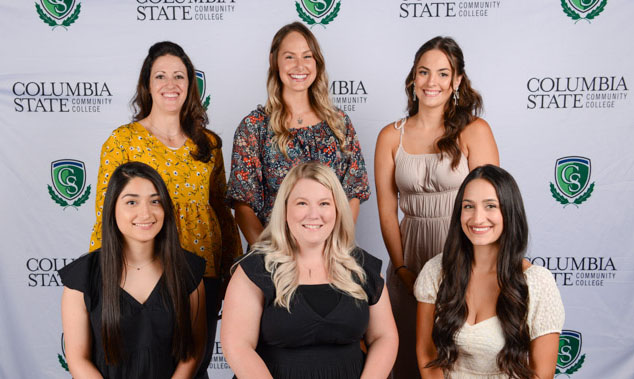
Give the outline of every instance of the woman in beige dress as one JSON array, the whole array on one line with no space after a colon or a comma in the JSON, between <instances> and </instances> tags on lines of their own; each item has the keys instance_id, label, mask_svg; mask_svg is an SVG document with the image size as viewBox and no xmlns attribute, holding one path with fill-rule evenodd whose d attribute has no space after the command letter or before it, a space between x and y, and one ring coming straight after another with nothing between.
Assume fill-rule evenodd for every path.
<instances>
[{"instance_id":1,"label":"woman in beige dress","mask_svg":"<svg viewBox=\"0 0 634 379\"><path fill-rule=\"evenodd\" d=\"M383 237L391 262L387 270L387 284L398 329L400 341L398 357L392 373L393 378L418 378L415 350L416 301L412 293L416 276L427 260L441 252L447 233L453 202L459 185L471 169L483 164L499 164L498 150L491 130L486 121L478 117L482 106L482 98L472 87L465 71L462 50L452 38L436 37L423 44L416 53L413 65L405 81L405 87L408 100L408 117L384 127L378 137L375 154L375 176L380 223ZM404 215L399 228L398 211L399 205Z\"/></svg>"}]
</instances>

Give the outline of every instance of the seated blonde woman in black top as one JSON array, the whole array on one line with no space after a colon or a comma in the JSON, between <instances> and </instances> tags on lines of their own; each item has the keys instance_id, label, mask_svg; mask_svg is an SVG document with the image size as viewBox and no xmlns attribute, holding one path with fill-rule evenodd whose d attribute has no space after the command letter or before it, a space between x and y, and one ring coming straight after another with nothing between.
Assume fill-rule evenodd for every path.
<instances>
[{"instance_id":1,"label":"seated blonde woman in black top","mask_svg":"<svg viewBox=\"0 0 634 379\"><path fill-rule=\"evenodd\" d=\"M238 378L385 378L390 371L396 356L398 337L383 279L380 275L381 261L355 246L353 219L345 193L332 170L323 164L311 162L294 167L283 181L274 205L270 221L248 255L238 265L227 290L221 327L221 340L225 357ZM361 351L360 340L366 341L367 356Z\"/></svg>"}]
</instances>

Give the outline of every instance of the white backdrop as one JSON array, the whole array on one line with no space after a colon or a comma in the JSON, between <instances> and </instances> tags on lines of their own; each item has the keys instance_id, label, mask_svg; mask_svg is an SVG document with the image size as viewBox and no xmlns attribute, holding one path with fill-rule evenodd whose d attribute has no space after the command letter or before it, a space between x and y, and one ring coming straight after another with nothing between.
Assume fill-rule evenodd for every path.
<instances>
[{"instance_id":1,"label":"white backdrop","mask_svg":"<svg viewBox=\"0 0 634 379\"><path fill-rule=\"evenodd\" d=\"M142 61L152 43L168 39L181 44L205 78L211 126L224 140L225 163L229 164L233 132L244 115L266 100L265 83L270 41L278 28L291 21L316 22L312 26L325 54L333 99L350 115L359 136L372 183L374 146L379 128L403 116L406 103L402 85L418 46L436 35L453 36L464 49L467 72L485 100L485 119L490 122L500 150L501 164L515 176L522 189L531 229L530 255L533 263L547 266L556 276L566 309L566 335L562 337L557 375L579 378L634 378L634 304L630 297L634 288L634 201L634 120L630 87L634 82L634 27L631 22L634 3L623 0L446 1L398 0L381 1L337 0L310 1L200 0L60 0L0 1L0 123L2 130L0 157L0 205L0 378L67 378L61 338L59 268L87 251L91 226L94 221L94 191L100 147L112 130L132 119L129 105ZM380 235L375 196L361 206L357 237L360 245L388 262ZM62 167L77 167L71 175L82 190L54 183L50 164L61 159ZM219 344L209 370L213 378L231 378ZM588 158L573 160L556 179L556 162L568 156ZM319 11L318 2L330 6L322 15Z\"/></svg>"}]
</instances>

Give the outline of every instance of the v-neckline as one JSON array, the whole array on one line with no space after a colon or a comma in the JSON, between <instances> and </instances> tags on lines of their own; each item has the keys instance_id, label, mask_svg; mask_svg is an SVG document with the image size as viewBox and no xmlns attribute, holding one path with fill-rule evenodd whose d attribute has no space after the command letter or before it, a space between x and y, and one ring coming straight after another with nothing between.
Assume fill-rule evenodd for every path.
<instances>
[{"instance_id":1,"label":"v-neckline","mask_svg":"<svg viewBox=\"0 0 634 379\"><path fill-rule=\"evenodd\" d=\"M465 322L465 325L469 327L475 327L481 324L494 319L497 319L497 315L495 315L490 317L486 319L485 319L473 324L469 324L466 320Z\"/></svg>"},{"instance_id":2,"label":"v-neckline","mask_svg":"<svg viewBox=\"0 0 634 379\"><path fill-rule=\"evenodd\" d=\"M141 307L144 307L154 295L154 294L157 290L159 286L159 285L163 279L163 275L161 275L149 294L143 303L142 303L136 298L128 292L122 287L119 287L122 292L137 305Z\"/></svg>"},{"instance_id":3,"label":"v-neckline","mask_svg":"<svg viewBox=\"0 0 634 379\"><path fill-rule=\"evenodd\" d=\"M155 135L148 130L145 126L143 126L140 122L136 121L135 123L142 128L147 135L147 136L151 138L155 141L154 144L158 144L165 149L174 153L177 153L186 146L189 139L186 135L185 140L182 145L177 148L173 148L169 146L162 141Z\"/></svg>"},{"instance_id":4,"label":"v-neckline","mask_svg":"<svg viewBox=\"0 0 634 379\"><path fill-rule=\"evenodd\" d=\"M306 308L308 308L313 315L317 317L321 320L325 320L339 307L342 302L345 295L341 294L338 299L336 305L323 316L318 313L310 304L304 295L300 290L296 292L303 298L303 302ZM337 291L331 287L331 283L322 283L320 284L300 284L297 286L329 286L333 291Z\"/></svg>"}]
</instances>

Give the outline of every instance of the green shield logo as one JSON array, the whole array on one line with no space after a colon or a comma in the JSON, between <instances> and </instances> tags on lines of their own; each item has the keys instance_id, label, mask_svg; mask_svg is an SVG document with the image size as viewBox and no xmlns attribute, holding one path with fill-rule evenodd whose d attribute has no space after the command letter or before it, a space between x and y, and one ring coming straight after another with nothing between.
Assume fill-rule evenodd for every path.
<instances>
[{"instance_id":1,"label":"green shield logo","mask_svg":"<svg viewBox=\"0 0 634 379\"><path fill-rule=\"evenodd\" d=\"M574 363L580 355L582 343L582 338L581 333L570 330L562 330L559 341L559 347L557 361L557 367L560 369L565 369Z\"/></svg>"},{"instance_id":2,"label":"green shield logo","mask_svg":"<svg viewBox=\"0 0 634 379\"><path fill-rule=\"evenodd\" d=\"M58 160L51 163L51 173L53 186L58 194L67 200L71 200L79 196L84 189L86 179L84 163L78 160L66 159Z\"/></svg>"},{"instance_id":3,"label":"green shield logo","mask_svg":"<svg viewBox=\"0 0 634 379\"><path fill-rule=\"evenodd\" d=\"M197 86L200 99L203 100L203 97L205 93L206 87L205 73L203 71L197 70L195 72Z\"/></svg>"},{"instance_id":4,"label":"green shield logo","mask_svg":"<svg viewBox=\"0 0 634 379\"><path fill-rule=\"evenodd\" d=\"M329 12L332 7L334 3L334 0L302 0L301 2L305 10L315 17L318 18Z\"/></svg>"},{"instance_id":5,"label":"green shield logo","mask_svg":"<svg viewBox=\"0 0 634 379\"><path fill-rule=\"evenodd\" d=\"M591 171L591 164L590 159L584 157L574 156L570 156L557 159L555 166L555 181L561 193L570 198L574 197L584 191L589 182Z\"/></svg>"},{"instance_id":6,"label":"green shield logo","mask_svg":"<svg viewBox=\"0 0 634 379\"><path fill-rule=\"evenodd\" d=\"M46 12L52 17L58 20L60 20L64 18L70 13L74 6L75 0L40 0L41 3Z\"/></svg>"},{"instance_id":7,"label":"green shield logo","mask_svg":"<svg viewBox=\"0 0 634 379\"><path fill-rule=\"evenodd\" d=\"M595 6L600 0L568 0L569 4L574 7L578 12L584 13L586 12Z\"/></svg>"}]
</instances>

